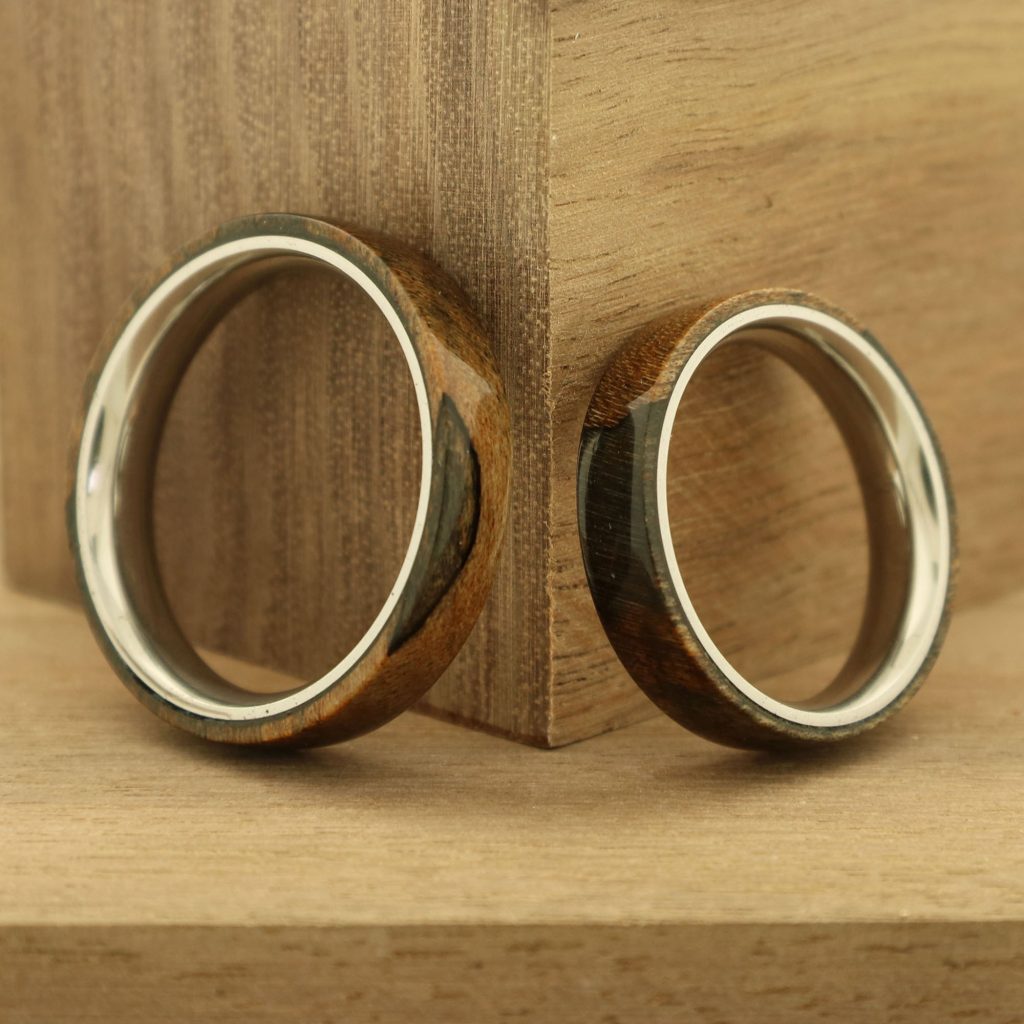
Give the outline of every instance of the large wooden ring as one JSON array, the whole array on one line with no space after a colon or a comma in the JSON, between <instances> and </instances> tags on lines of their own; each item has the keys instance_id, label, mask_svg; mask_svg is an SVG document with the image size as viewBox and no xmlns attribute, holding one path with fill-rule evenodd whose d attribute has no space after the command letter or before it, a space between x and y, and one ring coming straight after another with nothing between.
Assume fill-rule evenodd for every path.
<instances>
[{"instance_id":1,"label":"large wooden ring","mask_svg":"<svg viewBox=\"0 0 1024 1024\"><path fill-rule=\"evenodd\" d=\"M843 312L803 293L767 291L743 294L699 311L675 316L646 329L625 348L600 381L586 417L579 458L578 507L583 554L592 593L605 630L626 668L655 703L683 725L718 742L743 747L775 747L832 741L863 732L895 712L921 684L938 653L948 620L955 559L954 512L948 475L933 432L911 388L875 339ZM744 678L716 647L690 599L678 565L668 518L667 465L671 435L681 397L700 364L720 345L737 343L761 346L787 361L818 391L844 437L860 481L868 522L870 569L868 595L859 633L846 664L817 698L799 704L778 701Z\"/></svg>"},{"instance_id":2,"label":"large wooden ring","mask_svg":"<svg viewBox=\"0 0 1024 1024\"><path fill-rule=\"evenodd\" d=\"M510 443L508 410L487 339L464 294L446 275L419 255L368 232L354 233L308 217L274 214L235 220L181 253L132 306L104 352L88 398L68 510L70 536L85 604L105 653L130 690L162 719L208 739L243 744L314 745L350 738L382 724L417 700L441 674L465 641L487 596L506 515ZM239 688L212 671L184 637L169 607L156 566L152 522L152 494L155 457L167 411L188 364L213 326L246 293L277 271L313 264L328 267L357 283L386 317L403 351L414 382L422 446L422 474L413 533L394 586L374 622L343 660L318 680L283 693L258 694Z\"/></svg>"}]
</instances>

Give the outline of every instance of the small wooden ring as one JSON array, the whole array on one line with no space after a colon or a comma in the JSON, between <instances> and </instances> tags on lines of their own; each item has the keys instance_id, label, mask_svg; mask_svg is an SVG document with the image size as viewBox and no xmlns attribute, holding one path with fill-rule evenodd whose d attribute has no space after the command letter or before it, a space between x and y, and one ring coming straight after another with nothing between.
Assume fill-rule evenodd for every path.
<instances>
[{"instance_id":1,"label":"small wooden ring","mask_svg":"<svg viewBox=\"0 0 1024 1024\"><path fill-rule=\"evenodd\" d=\"M636 681L661 709L691 730L728 745L763 748L830 742L861 733L893 714L917 690L937 656L948 624L955 564L955 518L948 474L932 429L913 391L878 342L851 318L829 304L801 292L759 290L668 318L641 331L610 365L593 396L582 433L578 472L578 518L586 571L598 613L618 656ZM816 389L842 433L859 478L868 521L870 564L868 595L858 636L843 669L818 697L788 704L773 698L744 678L716 647L696 612L680 573L668 521L666 460L676 412L687 383L705 358L719 345L739 342L757 345L786 360Z\"/></svg>"},{"instance_id":2,"label":"small wooden ring","mask_svg":"<svg viewBox=\"0 0 1024 1024\"><path fill-rule=\"evenodd\" d=\"M87 399L68 506L69 533L85 605L102 649L131 692L162 719L207 739L239 744L316 745L346 739L382 725L422 696L463 646L487 596L506 517L510 448L509 413L489 343L462 290L440 270L418 254L365 230L353 231L300 215L269 214L232 221L178 254L134 300L100 356ZM214 325L245 294L278 271L313 264L327 267L358 283L386 317L403 350L413 378L419 414L423 465L415 526L398 578L377 618L350 653L319 680L280 694L254 694L221 678L196 654L171 613L157 570L153 543L152 492L155 457L167 411L187 366Z\"/></svg>"}]
</instances>

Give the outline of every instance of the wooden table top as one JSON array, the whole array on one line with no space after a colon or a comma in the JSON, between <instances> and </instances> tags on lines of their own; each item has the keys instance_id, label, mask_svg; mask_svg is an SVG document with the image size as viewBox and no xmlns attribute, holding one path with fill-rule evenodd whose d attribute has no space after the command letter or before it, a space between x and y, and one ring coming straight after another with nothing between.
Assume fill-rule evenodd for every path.
<instances>
[{"instance_id":1,"label":"wooden table top","mask_svg":"<svg viewBox=\"0 0 1024 1024\"><path fill-rule=\"evenodd\" d=\"M892 948L921 985L951 957L961 957L1002 1000L1018 999L1024 974L1024 693L1018 644L1024 591L958 615L934 677L901 716L861 742L812 756L780 758L729 751L692 737L663 717L559 751L539 751L412 714L347 746L302 753L257 753L206 744L164 726L133 701L102 660L79 611L9 594L0 597L0 687L7 704L0 722L0 937L12 1007L58 1013L54 991L129 1001L101 1007L112 1018L137 1011L203 948L209 986L285 969L350 992L323 964L367 957L368 984L383 1001L395 997L391 971L408 971L432 986L458 964L494 965L499 987L518 977L526 994L588 978L571 1021L595 1010L594 964L604 958L620 976L617 993L651 993L661 956L703 984L739 957L744 962L768 941L792 990L795 962L812 990L839 943L850 964L831 976L828 999L858 983L872 991L863 1013L890 1013L907 995L902 975L877 988ZM140 965L131 985L97 989L96 972L128 955ZM792 1007L763 995L765 961L749 1019L785 1020ZM465 999L454 998L446 1020L473 1020L480 988L463 980ZM283 981L281 1000L258 1003L267 1013L295 997ZM63 989L38 985L63 970ZM174 1013L201 1012L189 1002L173 1004ZM396 959L395 946L420 952Z\"/></svg>"}]
</instances>

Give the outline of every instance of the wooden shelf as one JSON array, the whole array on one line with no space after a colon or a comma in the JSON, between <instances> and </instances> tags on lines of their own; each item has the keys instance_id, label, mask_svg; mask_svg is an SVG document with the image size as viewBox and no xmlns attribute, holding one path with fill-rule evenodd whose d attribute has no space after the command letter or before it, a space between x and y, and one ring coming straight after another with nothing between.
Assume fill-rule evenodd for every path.
<instances>
[{"instance_id":1,"label":"wooden shelf","mask_svg":"<svg viewBox=\"0 0 1024 1024\"><path fill-rule=\"evenodd\" d=\"M132 701L102 660L79 612L7 593L0 601L0 954L0 1020L278 1020L290 1012L306 1020L505 1019L678 1021L686 1007L708 1020L937 1020L984 1011L986 1020L1020 1020L1024 1004L1024 660L1020 647L1024 591L960 614L934 676L902 716L862 742L811 756L782 759L717 749L660 718L556 752L534 750L413 715L348 746L298 754L256 753L205 744L165 727Z\"/></svg>"}]
</instances>

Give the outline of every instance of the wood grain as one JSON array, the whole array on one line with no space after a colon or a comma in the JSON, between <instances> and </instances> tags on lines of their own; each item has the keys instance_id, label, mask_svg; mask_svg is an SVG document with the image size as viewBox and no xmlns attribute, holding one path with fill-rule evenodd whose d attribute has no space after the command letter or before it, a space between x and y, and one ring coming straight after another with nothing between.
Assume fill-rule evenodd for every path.
<instances>
[{"instance_id":1,"label":"wood grain","mask_svg":"<svg viewBox=\"0 0 1024 1024\"><path fill-rule=\"evenodd\" d=\"M621 342L647 320L714 295L780 285L826 294L870 326L906 371L945 441L962 515L964 607L1024 581L1022 424L1024 277L1023 13L1002 1L844 4L770 0L759 5L664 1L447 4L218 1L212 4L47 0L0 7L0 67L7 101L0 127L0 283L7 560L12 581L35 592L68 596L70 575L59 519L67 422L90 354L131 286L178 245L231 215L278 207L375 226L427 253L464 285L495 341L514 416L514 498L506 550L491 602L472 640L428 698L431 711L543 745L566 744L652 713L604 639L586 587L576 530L575 471L579 433L594 384ZM286 283L239 312L185 387L162 460L160 497L172 594L197 642L307 676L332 659L346 638L333 624L364 621L379 601L375 560L392 565L412 498L404 465L413 433L376 324L346 296ZM864 584L863 518L847 459L808 391L785 382L768 362L751 357L708 381L687 414L688 435L674 464L676 533L717 641L760 679L838 656L851 635ZM362 452L337 421L339 401L388 423L388 444ZM324 595L325 565L351 564L350 584ZM368 523L365 510L375 498L388 512ZM238 524L209 537L211 521Z\"/></svg>"},{"instance_id":2,"label":"wood grain","mask_svg":"<svg viewBox=\"0 0 1024 1024\"><path fill-rule=\"evenodd\" d=\"M516 487L501 571L477 632L429 697L431 710L525 738L545 735L549 652L546 578L545 221L547 15L542 6L468 0L452 3L216 0L46 2L1 5L0 48L5 100L0 133L0 222L9 241L0 257L6 570L18 587L68 599L74 592L60 504L71 428L89 361L131 290L174 250L231 217L276 210L304 213L382 231L431 257L466 289L494 344L515 420ZM418 443L409 383L383 323L352 290L315 280L278 282L233 315L189 374L173 412L161 462L156 508L162 563L172 601L193 641L310 679L336 660L380 606L408 540L416 494ZM349 415L365 416L356 432Z\"/></svg>"},{"instance_id":3,"label":"wood grain","mask_svg":"<svg viewBox=\"0 0 1024 1024\"><path fill-rule=\"evenodd\" d=\"M856 638L867 592L869 560L867 526L856 473L835 423L823 404L811 398L806 380L772 353L737 345L715 351L689 385L679 408L670 454L668 507L676 557L698 612L714 621L715 642L740 673L765 683L779 679L771 673L784 670L789 690L772 694L783 699L805 699L819 694L825 678L835 678ZM758 612L769 614L777 633L770 643L758 633ZM780 566L778 572L750 573L750 564ZM783 507L799 518L799 529L792 529ZM743 479L743 493L737 496L737 480ZM842 600L833 591L840 580ZM827 481L822 480L821 467L827 467ZM812 658L813 651L829 653Z\"/></svg>"},{"instance_id":4,"label":"wood grain","mask_svg":"<svg viewBox=\"0 0 1024 1024\"><path fill-rule=\"evenodd\" d=\"M80 451L72 457L68 528L83 603L108 661L135 696L165 721L209 739L240 744L319 745L347 739L380 726L420 700L464 646L490 593L496 557L503 545L507 517L510 449L509 411L489 340L462 290L432 262L390 238L308 217L277 214L235 219L171 258L136 294L98 352L88 374L94 385L83 406ZM305 261L348 267L339 275L360 279L398 325L422 405L424 481L419 524L385 610L363 638L351 663L333 666L328 682L292 695L296 705L238 708L252 697L200 659L167 600L154 543L155 453L176 388L203 340L202 325L214 324L242 296L285 267L294 268L305 244Z\"/></svg>"},{"instance_id":5,"label":"wood grain","mask_svg":"<svg viewBox=\"0 0 1024 1024\"><path fill-rule=\"evenodd\" d=\"M593 387L622 342L643 324L673 311L753 288L788 287L826 295L870 327L906 372L945 444L961 516L962 607L1019 585L1024 575L1019 509L1024 499L1024 349L1019 343L1024 304L1024 104L1024 9L999 2L823 4L783 0L754 4L652 0L601 4L556 0L551 4L552 51L549 239L553 410L552 484L553 730L557 742L649 713L604 642L580 561L574 489L578 437ZM712 636L761 679L806 664L849 643L864 583L863 513L837 435L820 432L820 413L808 389L782 388L765 360L750 356L704 386L677 433L688 437L673 465L676 537Z\"/></svg>"},{"instance_id":6,"label":"wood grain","mask_svg":"<svg viewBox=\"0 0 1024 1024\"><path fill-rule=\"evenodd\" d=\"M950 616L957 564L955 514L948 472L924 411L885 352L856 320L819 297L800 292L762 290L743 293L691 310L680 310L640 330L623 346L597 384L584 422L579 457L579 530L589 589L607 636L630 675L661 710L696 733L723 744L754 749L780 749L845 740L877 726L899 710L922 685L939 654ZM815 712L827 712L888 686L887 699L846 722L795 721L778 708L763 707L735 684L704 637L699 611L680 595L672 539L664 540L666 481L661 461L668 430L686 430L671 400L700 362L708 344L758 346L791 365L835 412L835 425L847 440L864 501L870 555L867 594L862 599L863 615L847 660L833 676L822 675ZM888 377L870 370L866 352L888 366ZM857 348L842 340L837 327L857 337ZM831 326L805 320L816 313L831 319ZM913 587L922 573L930 582L919 594ZM917 536L935 530L935 543Z\"/></svg>"},{"instance_id":7,"label":"wood grain","mask_svg":"<svg viewBox=\"0 0 1024 1024\"><path fill-rule=\"evenodd\" d=\"M950 925L864 923L811 930L788 925L658 925L378 927L119 927L54 929L19 927L0 931L0 1008L7 1024L36 1024L39 1020L195 1022L276 1022L300 1014L309 1021L421 1021L463 1024L518 1018L553 1024L592 1024L597 1021L675 1024L688 1017L731 1024L793 1024L804 1021L842 1021L846 1024L980 1021L1019 1024L1024 1000L1024 926L1019 922Z\"/></svg>"},{"instance_id":8,"label":"wood grain","mask_svg":"<svg viewBox=\"0 0 1024 1024\"><path fill-rule=\"evenodd\" d=\"M264 1019L291 1006L315 1019L403 1019L417 998L421 1018L460 1021L524 1013L539 1020L678 1020L684 1012L722 1021L874 1020L1020 1020L1024 946L1024 821L1020 809L1024 715L1018 633L1024 591L959 615L930 684L890 726L827 756L777 758L723 750L688 734L663 717L573 747L545 754L411 715L344 747L292 753L212 747L141 714L103 663L80 613L24 597L0 597L0 837L0 1015L4 1020L133 1019L147 1002L155 1019Z\"/></svg>"}]
</instances>

